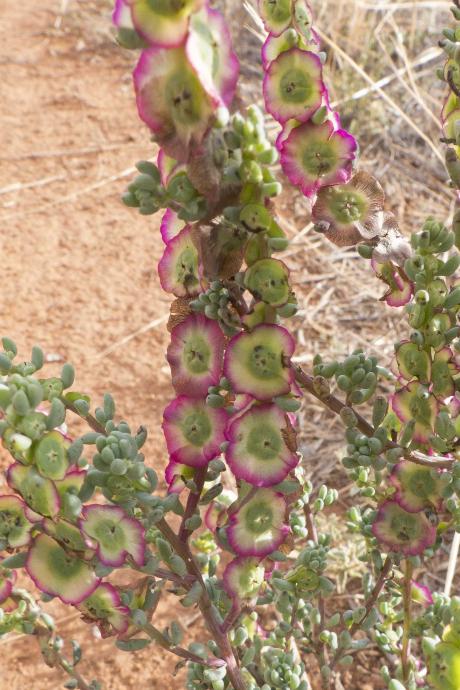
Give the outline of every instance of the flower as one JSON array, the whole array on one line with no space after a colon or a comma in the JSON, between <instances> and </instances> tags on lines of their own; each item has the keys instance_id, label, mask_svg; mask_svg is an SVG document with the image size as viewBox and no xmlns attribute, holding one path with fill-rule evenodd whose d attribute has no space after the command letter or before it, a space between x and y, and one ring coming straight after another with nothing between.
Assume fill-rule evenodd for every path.
<instances>
[{"instance_id":1,"label":"flower","mask_svg":"<svg viewBox=\"0 0 460 690\"><path fill-rule=\"evenodd\" d=\"M237 600L250 599L256 597L264 581L264 568L255 558L244 558L238 557L229 562L224 571L223 576L223 581L225 590L230 597Z\"/></svg>"},{"instance_id":2,"label":"flower","mask_svg":"<svg viewBox=\"0 0 460 690\"><path fill-rule=\"evenodd\" d=\"M203 5L205 0L163 0L159 2L152 2L148 0L129 0L133 24L141 36L152 45L157 46L176 47L182 44L187 34L190 15L195 12Z\"/></svg>"},{"instance_id":3,"label":"flower","mask_svg":"<svg viewBox=\"0 0 460 690\"><path fill-rule=\"evenodd\" d=\"M352 164L358 147L353 136L341 129L335 130L332 122L328 120L321 125L317 125L307 122L294 128L282 143L281 158L281 166L291 183L299 187L306 196L312 197L321 187L344 183L350 179L352 172Z\"/></svg>"},{"instance_id":4,"label":"flower","mask_svg":"<svg viewBox=\"0 0 460 690\"><path fill-rule=\"evenodd\" d=\"M165 153L181 162L188 160L191 147L200 143L209 127L214 112L220 103L217 97L211 97L204 87L190 62L184 47L175 48L150 47L142 52L133 74L139 116L149 126Z\"/></svg>"},{"instance_id":5,"label":"flower","mask_svg":"<svg viewBox=\"0 0 460 690\"><path fill-rule=\"evenodd\" d=\"M25 513L26 506L22 500L16 496L10 495L0 495L0 551L7 547L10 548L15 548L23 546L29 543L31 538L31 531L33 527L33 523L28 518Z\"/></svg>"},{"instance_id":6,"label":"flower","mask_svg":"<svg viewBox=\"0 0 460 690\"><path fill-rule=\"evenodd\" d=\"M271 34L268 35L262 47L261 54L263 67L265 71L272 61L276 59L280 54L296 46L300 48L314 52L319 49L320 44L320 40L313 30L311 33L310 40L300 40L296 30L292 28L288 28L283 33L278 36Z\"/></svg>"},{"instance_id":7,"label":"flower","mask_svg":"<svg viewBox=\"0 0 460 690\"><path fill-rule=\"evenodd\" d=\"M179 218L176 212L168 208L163 215L160 226L160 230L162 238L165 244L167 244L175 237L186 227L186 223Z\"/></svg>"},{"instance_id":8,"label":"flower","mask_svg":"<svg viewBox=\"0 0 460 690\"><path fill-rule=\"evenodd\" d=\"M257 260L246 269L244 281L245 287L257 298L274 307L282 306L287 302L290 296L289 275L289 270L283 262L276 259L268 258Z\"/></svg>"},{"instance_id":9,"label":"flower","mask_svg":"<svg viewBox=\"0 0 460 690\"><path fill-rule=\"evenodd\" d=\"M445 642L440 642L435 647L433 651L428 658L429 675L428 677L430 682L436 690L457 690L460 686L460 648L456 645Z\"/></svg>"},{"instance_id":10,"label":"flower","mask_svg":"<svg viewBox=\"0 0 460 690\"><path fill-rule=\"evenodd\" d=\"M173 493L180 494L186 487L185 479L189 480L193 480L195 474L195 470L194 468L179 462L170 461L165 470L165 480L168 485L168 493Z\"/></svg>"},{"instance_id":11,"label":"flower","mask_svg":"<svg viewBox=\"0 0 460 690\"><path fill-rule=\"evenodd\" d=\"M294 47L283 52L274 60L270 64L264 76L263 89L265 104L268 112L278 121L283 124L292 118L300 122L304 122L310 118L321 105L325 88L322 78L322 63L318 56L311 52Z\"/></svg>"},{"instance_id":12,"label":"flower","mask_svg":"<svg viewBox=\"0 0 460 690\"><path fill-rule=\"evenodd\" d=\"M380 235L383 211L384 192L377 180L363 171L359 171L352 178L348 184L324 187L320 190L312 210L312 218L331 241L342 246L358 242L363 238L371 238Z\"/></svg>"},{"instance_id":13,"label":"flower","mask_svg":"<svg viewBox=\"0 0 460 690\"><path fill-rule=\"evenodd\" d=\"M291 22L292 16L291 0L258 0L258 9L265 28L267 32L271 33L275 36L279 36L288 27Z\"/></svg>"},{"instance_id":14,"label":"flower","mask_svg":"<svg viewBox=\"0 0 460 690\"><path fill-rule=\"evenodd\" d=\"M42 534L36 537L27 555L25 569L38 588L42 591L52 596L58 596L65 604L79 604L93 592L100 582L89 564L77 556L69 553L56 541L47 535Z\"/></svg>"},{"instance_id":15,"label":"flower","mask_svg":"<svg viewBox=\"0 0 460 690\"><path fill-rule=\"evenodd\" d=\"M417 443L427 443L434 429L434 425L439 406L435 397L416 381L413 381L403 388L397 391L391 398L391 405L393 410L402 422L407 423L414 419L415 423L413 438Z\"/></svg>"},{"instance_id":16,"label":"flower","mask_svg":"<svg viewBox=\"0 0 460 690\"><path fill-rule=\"evenodd\" d=\"M229 380L233 390L237 393L246 393L262 401L269 400L275 396L283 395L289 392L294 376L292 369L288 366L287 362L294 352L295 343L289 332L284 328L276 325L266 324L257 325L250 333L243 332L236 335L229 342L224 359L224 374Z\"/></svg>"},{"instance_id":17,"label":"flower","mask_svg":"<svg viewBox=\"0 0 460 690\"><path fill-rule=\"evenodd\" d=\"M378 278L387 284L388 289L381 299L386 302L389 306L394 307L403 306L409 302L413 294L414 287L412 282L408 278L404 272L399 266L395 266L392 262L388 260L380 264L377 259L373 257L371 265Z\"/></svg>"},{"instance_id":18,"label":"flower","mask_svg":"<svg viewBox=\"0 0 460 690\"><path fill-rule=\"evenodd\" d=\"M212 408L206 405L204 400L190 398L181 394L166 407L163 417L163 429L171 461L195 467L203 467L211 460L220 454L220 446L224 441L224 430L226 426L228 417L226 411L221 408Z\"/></svg>"},{"instance_id":19,"label":"flower","mask_svg":"<svg viewBox=\"0 0 460 690\"><path fill-rule=\"evenodd\" d=\"M409 512L418 512L429 506L438 512L442 504L441 490L443 485L440 479L439 473L433 477L433 470L428 467L424 467L416 464L408 460L403 460L394 467L390 476L390 482L396 488L396 492L393 497L399 504L405 510Z\"/></svg>"},{"instance_id":20,"label":"flower","mask_svg":"<svg viewBox=\"0 0 460 690\"><path fill-rule=\"evenodd\" d=\"M289 527L285 524L286 510L286 504L283 495L270 489L261 489L256 491L254 495L243 503L239 509L231 515L227 532L228 541L235 553L241 556L260 557L266 556L276 550L285 539L289 531Z\"/></svg>"},{"instance_id":21,"label":"flower","mask_svg":"<svg viewBox=\"0 0 460 690\"><path fill-rule=\"evenodd\" d=\"M55 485L50 479L41 476L33 466L25 466L19 463L15 463L9 467L7 474L7 480L9 485L21 495L31 509L42 516L53 517L58 514L61 505L59 495Z\"/></svg>"},{"instance_id":22,"label":"flower","mask_svg":"<svg viewBox=\"0 0 460 690\"><path fill-rule=\"evenodd\" d=\"M455 391L455 386L453 376L458 373L459 369L453 351L448 347L443 347L436 352L433 359L432 368L432 392L437 398L443 400L454 395Z\"/></svg>"},{"instance_id":23,"label":"flower","mask_svg":"<svg viewBox=\"0 0 460 690\"><path fill-rule=\"evenodd\" d=\"M129 625L129 621L130 609L122 604L118 590L112 585L108 583L102 583L94 590L92 594L81 603L78 607L84 614L83 618L90 622L95 621L99 628L103 637L109 637L114 631L118 634L125 633Z\"/></svg>"},{"instance_id":24,"label":"flower","mask_svg":"<svg viewBox=\"0 0 460 690\"><path fill-rule=\"evenodd\" d=\"M192 314L171 330L171 341L167 350L167 360L171 368L172 383L177 394L185 394L191 397L205 397L210 386L217 385L221 377L225 338L217 322L199 314Z\"/></svg>"},{"instance_id":25,"label":"flower","mask_svg":"<svg viewBox=\"0 0 460 690\"><path fill-rule=\"evenodd\" d=\"M63 480L69 467L69 462L67 456L67 448L69 444L59 431L53 431L44 435L37 443L34 449L33 457L36 466L40 474L44 477L54 480Z\"/></svg>"},{"instance_id":26,"label":"flower","mask_svg":"<svg viewBox=\"0 0 460 690\"><path fill-rule=\"evenodd\" d=\"M201 284L198 256L198 251L192 239L192 231L190 226L185 226L177 235L168 242L158 265L158 271L161 285L164 290L173 294L179 297L184 296L194 296L198 294L200 290Z\"/></svg>"},{"instance_id":27,"label":"flower","mask_svg":"<svg viewBox=\"0 0 460 690\"><path fill-rule=\"evenodd\" d=\"M413 378L417 378L421 383L428 384L431 377L431 359L425 350L421 350L416 344L409 341L403 341L397 346L396 353L396 361L400 375L410 382Z\"/></svg>"},{"instance_id":28,"label":"flower","mask_svg":"<svg viewBox=\"0 0 460 690\"><path fill-rule=\"evenodd\" d=\"M87 547L95 548L99 559L105 565L117 567L122 565L129 555L137 566L143 566L145 559L145 534L142 524L137 520L126 515L125 511L117 506L92 504L83 507L79 525L86 539Z\"/></svg>"},{"instance_id":29,"label":"flower","mask_svg":"<svg viewBox=\"0 0 460 690\"><path fill-rule=\"evenodd\" d=\"M395 500L386 500L380 507L372 527L372 531L377 540L383 543L392 551L404 554L405 556L418 555L435 543L436 537L436 529L430 522L423 512L407 512Z\"/></svg>"},{"instance_id":30,"label":"flower","mask_svg":"<svg viewBox=\"0 0 460 690\"><path fill-rule=\"evenodd\" d=\"M411 581L411 599L415 602L421 604L425 607L427 607L433 604L433 599L432 594L430 590L427 586L421 584L415 581Z\"/></svg>"},{"instance_id":31,"label":"flower","mask_svg":"<svg viewBox=\"0 0 460 690\"><path fill-rule=\"evenodd\" d=\"M226 437L229 442L225 455L228 464L237 479L242 479L255 486L261 487L274 485L282 481L297 464L299 459L295 451L295 434L285 413L275 405L268 403L260 405L254 405L232 422L226 432Z\"/></svg>"}]
</instances>

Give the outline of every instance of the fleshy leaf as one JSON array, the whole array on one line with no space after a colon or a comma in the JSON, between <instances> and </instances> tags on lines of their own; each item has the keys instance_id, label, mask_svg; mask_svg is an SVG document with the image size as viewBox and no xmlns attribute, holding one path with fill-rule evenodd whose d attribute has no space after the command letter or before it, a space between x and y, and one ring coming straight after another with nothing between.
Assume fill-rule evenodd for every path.
<instances>
[{"instance_id":1,"label":"fleshy leaf","mask_svg":"<svg viewBox=\"0 0 460 690\"><path fill-rule=\"evenodd\" d=\"M262 405L253 406L246 412L233 421L226 432L226 436L229 443L226 453L226 460L237 479L242 479L255 486L261 487L274 485L282 481L297 464L299 459L295 452L295 434L285 413L275 405L267 403Z\"/></svg>"},{"instance_id":2,"label":"fleshy leaf","mask_svg":"<svg viewBox=\"0 0 460 690\"><path fill-rule=\"evenodd\" d=\"M42 534L35 539L29 551L25 567L29 575L40 590L52 596L58 596L65 604L78 604L92 593L99 583L99 580L89 565L79 557L69 553L53 539L49 536Z\"/></svg>"},{"instance_id":3,"label":"fleshy leaf","mask_svg":"<svg viewBox=\"0 0 460 690\"><path fill-rule=\"evenodd\" d=\"M317 126L309 122L303 124L293 129L283 143L281 153L281 165L290 182L301 189L306 196L311 197L323 186L345 183L350 179L352 171L352 164L356 154L357 146L355 139L348 133L341 129L334 131L334 126L329 120Z\"/></svg>"},{"instance_id":4,"label":"fleshy leaf","mask_svg":"<svg viewBox=\"0 0 460 690\"><path fill-rule=\"evenodd\" d=\"M411 513L403 509L396 501L388 500L381 505L378 511L377 516L372 526L372 531L377 540L385 544L390 550L407 556L421 554L427 548L433 546L436 538L436 529L430 522L423 512Z\"/></svg>"},{"instance_id":5,"label":"fleshy leaf","mask_svg":"<svg viewBox=\"0 0 460 690\"><path fill-rule=\"evenodd\" d=\"M225 338L217 322L199 314L195 314L188 317L171 330L171 340L167 352L167 359L171 369L172 383L177 394L185 394L191 397L205 397L210 386L218 384L221 376Z\"/></svg>"},{"instance_id":6,"label":"fleshy leaf","mask_svg":"<svg viewBox=\"0 0 460 690\"><path fill-rule=\"evenodd\" d=\"M228 417L226 412L221 408L212 408L206 405L204 400L193 399L181 394L165 408L163 419L163 429L171 461L185 464L194 467L203 467L211 460L220 454L220 446L224 440L224 432Z\"/></svg>"},{"instance_id":7,"label":"fleshy leaf","mask_svg":"<svg viewBox=\"0 0 460 690\"><path fill-rule=\"evenodd\" d=\"M267 110L274 118L282 124L291 119L295 119L301 122L307 121L321 105L325 87L322 78L322 65L318 56L311 52L302 50L298 48L293 48L281 53L275 60L271 62L264 78L263 87L264 97Z\"/></svg>"},{"instance_id":8,"label":"fleshy leaf","mask_svg":"<svg viewBox=\"0 0 460 690\"><path fill-rule=\"evenodd\" d=\"M145 560L145 539L144 530L140 522L126 515L123 509L117 506L92 504L83 507L82 516L79 522L80 527L87 539L87 545L91 548L96 545L97 554L102 564L110 566L121 566L129 555L138 567L143 565Z\"/></svg>"},{"instance_id":9,"label":"fleshy leaf","mask_svg":"<svg viewBox=\"0 0 460 690\"><path fill-rule=\"evenodd\" d=\"M287 330L280 326L260 324L250 333L242 332L232 338L227 348L224 360L224 374L229 380L234 391L238 393L246 393L262 401L269 400L273 397L289 393L294 376L292 369L288 366L287 362L294 352L295 344L293 339Z\"/></svg>"},{"instance_id":10,"label":"fleshy leaf","mask_svg":"<svg viewBox=\"0 0 460 690\"><path fill-rule=\"evenodd\" d=\"M241 556L247 556L260 557L265 556L278 549L287 536L289 529L285 523L286 511L286 504L283 495L269 489L260 489L230 517L230 523L227 529L227 536L230 544L235 553Z\"/></svg>"}]
</instances>

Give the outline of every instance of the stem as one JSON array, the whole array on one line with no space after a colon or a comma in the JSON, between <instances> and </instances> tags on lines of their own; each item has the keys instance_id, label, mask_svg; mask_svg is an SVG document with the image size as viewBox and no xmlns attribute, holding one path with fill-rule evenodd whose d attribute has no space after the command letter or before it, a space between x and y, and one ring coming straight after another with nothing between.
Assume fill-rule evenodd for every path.
<instances>
[{"instance_id":1,"label":"stem","mask_svg":"<svg viewBox=\"0 0 460 690\"><path fill-rule=\"evenodd\" d=\"M93 415L89 414L84 416L76 409L72 403L65 399L65 397L61 397L60 399L67 409L75 414L85 421L95 431L103 435L107 435L105 428L99 423Z\"/></svg>"},{"instance_id":2,"label":"stem","mask_svg":"<svg viewBox=\"0 0 460 690\"><path fill-rule=\"evenodd\" d=\"M310 505L306 504L304 507L304 514L308 531L309 538L316 544L318 544L318 535ZM318 600L318 607L320 615L320 632L324 629L325 621L325 604L323 595L319 593ZM320 659L320 665L321 667L327 662L327 655L325 643L321 643L319 640L314 642L315 646L318 652Z\"/></svg>"},{"instance_id":3,"label":"stem","mask_svg":"<svg viewBox=\"0 0 460 690\"><path fill-rule=\"evenodd\" d=\"M306 373L298 365L290 364L294 372L296 381L312 395L321 402L329 409L336 414L340 415L341 411L348 406L335 396L327 392L323 394L315 383L314 377ZM414 452L406 451L403 457L414 463L420 465L433 468L451 468L456 460L434 456L426 456L419 452ZM357 428L366 436L371 437L375 434L375 428L362 416L354 410L357 421ZM387 449L400 447L397 443L388 440L386 447Z\"/></svg>"},{"instance_id":4,"label":"stem","mask_svg":"<svg viewBox=\"0 0 460 690\"><path fill-rule=\"evenodd\" d=\"M403 602L404 618L402 642L401 659L402 665L403 681L407 683L410 669L409 659L410 655L410 635L409 637L411 621L411 585L413 569L412 563L407 558L405 565L405 569L403 591Z\"/></svg>"},{"instance_id":5,"label":"stem","mask_svg":"<svg viewBox=\"0 0 460 690\"><path fill-rule=\"evenodd\" d=\"M152 639L168 651L178 656L194 663L198 663L211 668L217 668L224 665L224 661L216 658L203 658L179 646L170 646L167 638L154 626L150 623L148 623L141 629Z\"/></svg>"},{"instance_id":6,"label":"stem","mask_svg":"<svg viewBox=\"0 0 460 690\"><path fill-rule=\"evenodd\" d=\"M196 471L194 480L196 485L196 492L190 492L188 497L186 506L179 531L179 539L186 543L192 531L186 527L187 520L194 514L199 502L205 481L206 472L206 468L201 468Z\"/></svg>"},{"instance_id":7,"label":"stem","mask_svg":"<svg viewBox=\"0 0 460 690\"><path fill-rule=\"evenodd\" d=\"M175 550L184 560L189 573L195 577L200 583L202 587L202 595L199 602L199 607L210 631L214 638L220 650L223 659L227 666L228 675L233 686L234 690L247 690L246 686L241 674L236 654L231 645L226 634L222 632L220 623L216 618L213 609L213 605L207 590L200 570L195 561L187 543L181 541L171 528L164 518L156 523L157 527Z\"/></svg>"},{"instance_id":8,"label":"stem","mask_svg":"<svg viewBox=\"0 0 460 690\"><path fill-rule=\"evenodd\" d=\"M359 621L353 623L349 630L349 632L352 637L360 628L370 613L384 587L386 579L387 579L392 566L392 558L388 555L372 591L365 605L365 612ZM332 660L330 665L331 671L343 655L345 650L338 650Z\"/></svg>"}]
</instances>

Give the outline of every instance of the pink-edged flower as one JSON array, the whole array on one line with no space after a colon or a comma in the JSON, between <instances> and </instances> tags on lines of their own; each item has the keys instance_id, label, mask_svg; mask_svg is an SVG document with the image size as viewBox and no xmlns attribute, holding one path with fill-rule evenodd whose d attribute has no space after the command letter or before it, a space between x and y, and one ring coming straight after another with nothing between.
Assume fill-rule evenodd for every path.
<instances>
[{"instance_id":1,"label":"pink-edged flower","mask_svg":"<svg viewBox=\"0 0 460 690\"><path fill-rule=\"evenodd\" d=\"M261 53L263 69L266 70L272 61L276 59L280 54L298 45L298 36L296 31L291 28L287 28L283 33L278 36L271 34L268 35L262 47Z\"/></svg>"},{"instance_id":2,"label":"pink-edged flower","mask_svg":"<svg viewBox=\"0 0 460 690\"><path fill-rule=\"evenodd\" d=\"M300 122L308 120L321 105L325 88L322 78L322 64L320 59L316 54L295 47L283 52L274 60L270 64L264 76L263 89L265 103L267 110L281 125L291 119L295 119Z\"/></svg>"},{"instance_id":3,"label":"pink-edged flower","mask_svg":"<svg viewBox=\"0 0 460 690\"><path fill-rule=\"evenodd\" d=\"M180 172L186 172L186 166L184 163L180 163L176 160L166 154L164 150L160 148L157 157L157 166L159 171L162 184L166 187L172 177Z\"/></svg>"},{"instance_id":4,"label":"pink-edged flower","mask_svg":"<svg viewBox=\"0 0 460 690\"><path fill-rule=\"evenodd\" d=\"M62 480L65 476L69 467L69 462L67 456L67 450L69 443L59 431L51 431L43 436L36 444L33 452L34 462L39 472L42 476L52 480Z\"/></svg>"},{"instance_id":5,"label":"pink-edged flower","mask_svg":"<svg viewBox=\"0 0 460 690\"><path fill-rule=\"evenodd\" d=\"M168 485L168 493L172 493L179 494L186 488L186 484L184 480L193 480L195 473L195 468L189 466L178 462L170 461L165 470L165 480Z\"/></svg>"},{"instance_id":6,"label":"pink-edged flower","mask_svg":"<svg viewBox=\"0 0 460 690\"><path fill-rule=\"evenodd\" d=\"M421 350L417 345L409 341L403 341L396 347L396 363L400 376L408 381L417 378L422 384L429 384L431 377L431 359L425 350Z\"/></svg>"},{"instance_id":7,"label":"pink-edged flower","mask_svg":"<svg viewBox=\"0 0 460 690\"><path fill-rule=\"evenodd\" d=\"M246 393L262 401L267 401L274 397L289 393L294 376L292 368L287 364L295 349L294 339L286 329L277 325L261 324L248 333L243 332L234 336L230 341L225 354L224 363L224 374L229 380L234 391L238 393Z\"/></svg>"},{"instance_id":8,"label":"pink-edged flower","mask_svg":"<svg viewBox=\"0 0 460 690\"><path fill-rule=\"evenodd\" d=\"M19 463L15 463L8 468L7 475L7 481L10 487L19 493L23 498L29 507L35 512L46 517L53 517L57 515L60 509L60 500L58 492L55 485L51 480L40 475L34 467L30 466L25 466Z\"/></svg>"},{"instance_id":9,"label":"pink-edged flower","mask_svg":"<svg viewBox=\"0 0 460 690\"><path fill-rule=\"evenodd\" d=\"M153 2L149 0L128 0L131 10L132 20L136 29L142 37L152 45L167 47L176 47L182 44L187 34L190 15L201 8L206 0L170 0L164 0L160 2Z\"/></svg>"},{"instance_id":10,"label":"pink-edged flower","mask_svg":"<svg viewBox=\"0 0 460 690\"><path fill-rule=\"evenodd\" d=\"M246 269L244 281L245 287L258 299L274 307L282 306L287 302L291 294L289 282L289 269L282 261L271 258L265 258L257 261L252 264Z\"/></svg>"},{"instance_id":11,"label":"pink-edged flower","mask_svg":"<svg viewBox=\"0 0 460 690\"><path fill-rule=\"evenodd\" d=\"M184 221L179 218L177 212L167 208L163 215L160 226L160 230L162 238L165 244L167 244L183 230L187 225Z\"/></svg>"},{"instance_id":12,"label":"pink-edged flower","mask_svg":"<svg viewBox=\"0 0 460 690\"><path fill-rule=\"evenodd\" d=\"M130 609L122 604L118 590L112 585L108 583L102 583L95 589L93 593L78 606L79 610L82 611L84 620L88 622L96 622L103 638L115 634L119 635L125 633L129 625L129 621Z\"/></svg>"},{"instance_id":13,"label":"pink-edged flower","mask_svg":"<svg viewBox=\"0 0 460 690\"><path fill-rule=\"evenodd\" d=\"M131 12L128 0L115 0L114 9L112 15L112 21L115 26L120 29L134 29L134 25L132 21Z\"/></svg>"},{"instance_id":14,"label":"pink-edged flower","mask_svg":"<svg viewBox=\"0 0 460 690\"><path fill-rule=\"evenodd\" d=\"M293 22L296 29L305 40L310 40L313 32L312 28L313 14L310 6L306 0L294 0L293 5Z\"/></svg>"},{"instance_id":15,"label":"pink-edged flower","mask_svg":"<svg viewBox=\"0 0 460 690\"><path fill-rule=\"evenodd\" d=\"M158 271L161 285L164 290L179 297L190 296L194 296L198 294L201 288L201 281L198 251L192 239L192 231L190 226L186 226L176 236L169 241L165 248L163 255L158 264Z\"/></svg>"},{"instance_id":16,"label":"pink-edged flower","mask_svg":"<svg viewBox=\"0 0 460 690\"><path fill-rule=\"evenodd\" d=\"M193 14L190 19L190 27L186 42L186 52L189 60L207 93L214 99L220 101L223 105L228 107L231 103L235 93L239 72L239 61L232 48L231 37L225 20L220 12L206 5L200 11Z\"/></svg>"},{"instance_id":17,"label":"pink-edged flower","mask_svg":"<svg viewBox=\"0 0 460 690\"><path fill-rule=\"evenodd\" d=\"M84 535L88 548L95 548L99 559L104 565L117 567L122 565L129 556L137 566L142 566L145 561L145 532L141 522L127 515L123 509L117 506L92 504L83 507L79 525Z\"/></svg>"},{"instance_id":18,"label":"pink-edged flower","mask_svg":"<svg viewBox=\"0 0 460 690\"><path fill-rule=\"evenodd\" d=\"M54 482L59 495L62 498L67 493L78 494L83 485L87 470L75 467L70 468L63 479Z\"/></svg>"},{"instance_id":19,"label":"pink-edged flower","mask_svg":"<svg viewBox=\"0 0 460 690\"><path fill-rule=\"evenodd\" d=\"M187 395L191 397L205 397L210 386L218 384L221 376L225 343L225 338L217 322L199 314L192 314L171 330L171 341L167 350L167 360L171 368L172 383L176 393Z\"/></svg>"},{"instance_id":20,"label":"pink-edged flower","mask_svg":"<svg viewBox=\"0 0 460 690\"><path fill-rule=\"evenodd\" d=\"M0 608L4 608L4 603L8 600L12 593L15 582L17 578L17 574L15 570L11 571L1 571L1 562L0 560Z\"/></svg>"},{"instance_id":21,"label":"pink-edged flower","mask_svg":"<svg viewBox=\"0 0 460 690\"><path fill-rule=\"evenodd\" d=\"M223 574L223 581L225 590L232 599L239 601L256 597L264 581L264 567L255 558L244 558L238 557L229 562L226 567Z\"/></svg>"},{"instance_id":22,"label":"pink-edged flower","mask_svg":"<svg viewBox=\"0 0 460 690\"><path fill-rule=\"evenodd\" d=\"M393 499L399 503L404 510L411 512L417 512L422 510L427 507L430 507L437 511L441 510L442 502L441 490L443 485L440 478L440 474L433 476L433 471L431 468L418 465L408 460L403 460L394 467L390 476L390 482L396 489Z\"/></svg>"},{"instance_id":23,"label":"pink-edged flower","mask_svg":"<svg viewBox=\"0 0 460 690\"><path fill-rule=\"evenodd\" d=\"M301 189L306 196L311 197L322 187L329 185L342 184L348 182L352 174L352 166L357 148L356 141L353 136L344 130L334 130L334 125L328 120L320 125L315 125L311 122L307 122L293 129L282 144L281 157L281 165L290 182Z\"/></svg>"},{"instance_id":24,"label":"pink-edged flower","mask_svg":"<svg viewBox=\"0 0 460 690\"><path fill-rule=\"evenodd\" d=\"M268 33L272 33L274 36L278 36L288 28L292 20L292 4L291 0L258 0L258 8L260 16L263 22L264 26Z\"/></svg>"},{"instance_id":25,"label":"pink-edged flower","mask_svg":"<svg viewBox=\"0 0 460 690\"><path fill-rule=\"evenodd\" d=\"M31 539L31 531L33 527L33 522L29 520L25 512L26 507L24 503L19 497L12 495L0 495L0 543L3 541L4 545L1 549L6 547L11 548L15 548L23 546L29 543Z\"/></svg>"},{"instance_id":26,"label":"pink-edged flower","mask_svg":"<svg viewBox=\"0 0 460 690\"><path fill-rule=\"evenodd\" d=\"M187 162L191 147L200 143L209 127L215 110L220 104L217 98L211 97L204 87L189 60L184 47L174 48L151 47L143 51L133 74L139 116L149 126L165 153L179 161Z\"/></svg>"},{"instance_id":27,"label":"pink-edged flower","mask_svg":"<svg viewBox=\"0 0 460 690\"><path fill-rule=\"evenodd\" d=\"M286 503L283 495L270 489L260 489L235 512L231 515L227 532L228 540L233 551L240 556L257 557L263 557L278 549L285 539L290 530L285 522L286 514Z\"/></svg>"},{"instance_id":28,"label":"pink-edged flower","mask_svg":"<svg viewBox=\"0 0 460 690\"><path fill-rule=\"evenodd\" d=\"M227 513L229 508L237 499L236 493L228 489L224 489L217 499L213 500L209 505L204 516L204 523L209 530L214 533L224 524L227 518Z\"/></svg>"},{"instance_id":29,"label":"pink-edged flower","mask_svg":"<svg viewBox=\"0 0 460 690\"><path fill-rule=\"evenodd\" d=\"M372 238L380 234L381 228L381 221L383 213L384 195L383 189L376 179L362 171L358 171L353 177L348 184L324 187L318 192L317 198L312 210L312 217L315 222L332 242L344 246L357 243L363 238Z\"/></svg>"},{"instance_id":30,"label":"pink-edged flower","mask_svg":"<svg viewBox=\"0 0 460 690\"><path fill-rule=\"evenodd\" d=\"M414 288L413 284L408 278L402 269L390 261L379 262L372 258L371 265L378 278L388 285L388 289L381 299L386 302L388 306L395 307L403 306L409 302L413 294Z\"/></svg>"},{"instance_id":31,"label":"pink-edged flower","mask_svg":"<svg viewBox=\"0 0 460 690\"><path fill-rule=\"evenodd\" d=\"M88 549L88 546L81 531L77 526L66 520L60 518L58 521L54 521L48 518L45 518L42 523L45 533L51 537L65 548L69 549L76 552L87 552L90 558L93 550Z\"/></svg>"},{"instance_id":32,"label":"pink-edged flower","mask_svg":"<svg viewBox=\"0 0 460 690\"><path fill-rule=\"evenodd\" d=\"M435 543L436 537L436 528L430 522L423 512L412 513L405 510L395 500L387 500L380 507L372 527L372 531L377 540L386 545L389 550L409 556L420 554Z\"/></svg>"},{"instance_id":33,"label":"pink-edged flower","mask_svg":"<svg viewBox=\"0 0 460 690\"><path fill-rule=\"evenodd\" d=\"M411 599L415 602L421 604L425 607L431 606L434 602L433 597L431 591L428 587L417 582L412 580L411 583Z\"/></svg>"},{"instance_id":34,"label":"pink-edged flower","mask_svg":"<svg viewBox=\"0 0 460 690\"><path fill-rule=\"evenodd\" d=\"M295 451L295 434L284 412L275 405L268 403L261 405L255 405L232 422L226 432L226 437L229 442L225 455L228 464L237 479L242 479L255 486L261 487L272 486L282 481L297 464L299 459Z\"/></svg>"},{"instance_id":35,"label":"pink-edged flower","mask_svg":"<svg viewBox=\"0 0 460 690\"><path fill-rule=\"evenodd\" d=\"M416 421L413 438L418 443L427 443L431 434L433 433L435 420L439 409L439 404L435 397L424 388L417 381L413 381L403 388L397 391L391 398L391 405L393 410L402 422L407 423L412 420Z\"/></svg>"},{"instance_id":36,"label":"pink-edged flower","mask_svg":"<svg viewBox=\"0 0 460 690\"><path fill-rule=\"evenodd\" d=\"M25 568L28 574L40 590L52 596L58 596L64 603L76 605L80 603L94 591L100 582L89 564L77 556L69 553L56 541L48 535L42 534L36 537L28 553Z\"/></svg>"},{"instance_id":37,"label":"pink-edged flower","mask_svg":"<svg viewBox=\"0 0 460 690\"><path fill-rule=\"evenodd\" d=\"M223 408L214 409L208 406L204 400L195 399L180 395L166 407L163 417L163 429L171 461L196 467L202 467L220 454L220 446L224 441L224 431L229 417Z\"/></svg>"}]
</instances>

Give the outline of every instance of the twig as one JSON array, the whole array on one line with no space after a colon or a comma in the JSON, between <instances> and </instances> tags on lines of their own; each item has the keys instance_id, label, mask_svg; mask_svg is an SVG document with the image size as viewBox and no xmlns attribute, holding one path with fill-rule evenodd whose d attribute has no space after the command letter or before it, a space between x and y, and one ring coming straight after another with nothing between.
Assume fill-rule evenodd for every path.
<instances>
[{"instance_id":1,"label":"twig","mask_svg":"<svg viewBox=\"0 0 460 690\"><path fill-rule=\"evenodd\" d=\"M411 561L406 558L403 588L403 606L404 616L402 641L401 658L403 681L407 682L409 675L410 635L411 613L411 584L413 568Z\"/></svg>"}]
</instances>

